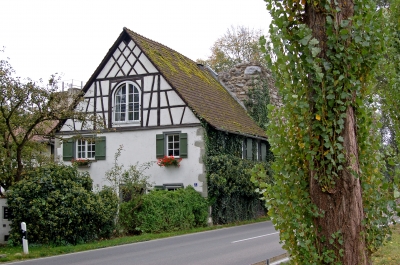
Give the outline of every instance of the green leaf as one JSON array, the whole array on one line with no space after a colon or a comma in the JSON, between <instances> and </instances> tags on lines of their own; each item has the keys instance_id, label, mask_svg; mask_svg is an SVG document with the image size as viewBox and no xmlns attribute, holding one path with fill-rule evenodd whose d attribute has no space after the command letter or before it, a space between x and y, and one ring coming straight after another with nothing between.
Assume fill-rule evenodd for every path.
<instances>
[{"instance_id":1,"label":"green leaf","mask_svg":"<svg viewBox=\"0 0 400 265\"><path fill-rule=\"evenodd\" d=\"M313 47L311 51L312 51L312 56L315 57L321 52L321 49L318 47Z\"/></svg>"},{"instance_id":2,"label":"green leaf","mask_svg":"<svg viewBox=\"0 0 400 265\"><path fill-rule=\"evenodd\" d=\"M348 26L350 21L348 20L342 20L340 24L341 28L342 26L343 28Z\"/></svg>"},{"instance_id":3,"label":"green leaf","mask_svg":"<svg viewBox=\"0 0 400 265\"><path fill-rule=\"evenodd\" d=\"M315 38L311 39L311 41L309 43L309 44L314 46L315 45L319 44L319 41L316 39Z\"/></svg>"},{"instance_id":4,"label":"green leaf","mask_svg":"<svg viewBox=\"0 0 400 265\"><path fill-rule=\"evenodd\" d=\"M300 40L300 43L303 45L307 45L309 41L312 37L312 34L309 35Z\"/></svg>"}]
</instances>

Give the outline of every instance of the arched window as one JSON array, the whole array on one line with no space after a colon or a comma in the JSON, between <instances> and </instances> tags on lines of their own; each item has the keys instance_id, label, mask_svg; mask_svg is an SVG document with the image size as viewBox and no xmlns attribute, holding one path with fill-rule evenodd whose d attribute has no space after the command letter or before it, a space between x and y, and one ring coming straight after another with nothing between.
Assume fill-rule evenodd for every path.
<instances>
[{"instance_id":1,"label":"arched window","mask_svg":"<svg viewBox=\"0 0 400 265\"><path fill-rule=\"evenodd\" d=\"M125 82L118 87L115 93L114 119L115 122L129 122L140 121L140 92L134 83L129 82Z\"/></svg>"}]
</instances>

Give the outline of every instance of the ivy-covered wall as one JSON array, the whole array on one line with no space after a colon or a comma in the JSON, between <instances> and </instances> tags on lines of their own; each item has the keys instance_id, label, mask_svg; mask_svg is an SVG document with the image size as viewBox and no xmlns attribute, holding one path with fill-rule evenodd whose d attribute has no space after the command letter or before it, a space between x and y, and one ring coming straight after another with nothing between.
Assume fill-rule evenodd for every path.
<instances>
[{"instance_id":1,"label":"ivy-covered wall","mask_svg":"<svg viewBox=\"0 0 400 265\"><path fill-rule=\"evenodd\" d=\"M254 160L246 159L242 159L242 150L243 142L247 137L219 131L205 124L206 153L204 159L207 174L208 192L208 197L212 207L211 214L214 224L222 224L251 219L264 215L265 213L264 203L259 199L260 195L255 192L256 187L250 180L251 174L250 172L254 165L260 163L264 164L265 168L269 169L269 162L265 161L261 162L256 160L258 156L255 140L253 141L252 156ZM270 153L268 148L267 154ZM269 182L269 180L264 181Z\"/></svg>"}]
</instances>

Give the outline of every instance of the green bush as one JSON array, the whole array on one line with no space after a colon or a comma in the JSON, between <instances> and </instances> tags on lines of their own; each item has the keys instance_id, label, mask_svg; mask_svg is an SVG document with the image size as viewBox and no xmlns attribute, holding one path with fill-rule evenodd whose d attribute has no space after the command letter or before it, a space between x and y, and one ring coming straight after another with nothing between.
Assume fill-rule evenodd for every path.
<instances>
[{"instance_id":1,"label":"green bush","mask_svg":"<svg viewBox=\"0 0 400 265\"><path fill-rule=\"evenodd\" d=\"M21 242L20 223L26 221L29 243L73 244L91 240L101 237L109 236L114 229L113 224L116 212L118 198L108 188L98 193L92 193L92 181L88 173L79 173L76 168L70 166L56 165L49 165L37 169L21 181L13 185L7 194L8 204L14 216L11 226L10 240L15 243Z\"/></svg>"},{"instance_id":2,"label":"green bush","mask_svg":"<svg viewBox=\"0 0 400 265\"><path fill-rule=\"evenodd\" d=\"M208 196L212 206L212 216L214 224L224 224L233 222L253 219L258 217L264 215L266 211L263 202L259 199L260 195L255 191L256 187L251 181L251 169L257 164L264 164L264 168L268 168L268 164L247 160L231 155L215 155L206 158L207 170ZM270 180L264 180L262 181L270 183Z\"/></svg>"},{"instance_id":3,"label":"green bush","mask_svg":"<svg viewBox=\"0 0 400 265\"><path fill-rule=\"evenodd\" d=\"M132 201L121 204L120 211L120 215L119 219L122 226L127 231L131 233L136 232L157 233L162 232L193 228L194 227L204 226L207 224L208 210L208 205L206 199L204 198L189 185L187 188L174 191L154 191L144 196L141 204L138 206L136 201Z\"/></svg>"}]
</instances>

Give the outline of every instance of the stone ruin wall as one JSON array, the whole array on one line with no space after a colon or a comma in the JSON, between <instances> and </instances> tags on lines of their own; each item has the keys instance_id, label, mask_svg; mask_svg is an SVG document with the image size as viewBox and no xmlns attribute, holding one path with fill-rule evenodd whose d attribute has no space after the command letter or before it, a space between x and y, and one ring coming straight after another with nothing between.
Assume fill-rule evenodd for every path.
<instances>
[{"instance_id":1,"label":"stone ruin wall","mask_svg":"<svg viewBox=\"0 0 400 265\"><path fill-rule=\"evenodd\" d=\"M282 106L282 102L278 94L277 88L275 86L270 70L263 67L257 64L253 63L242 63L235 66L227 71L218 73L218 78L220 82L242 102L247 99L248 91L253 88L254 85L260 82L261 78L267 80L270 96L270 103L276 106Z\"/></svg>"}]
</instances>

